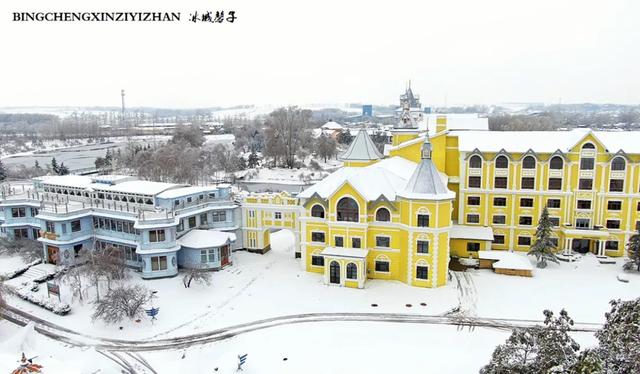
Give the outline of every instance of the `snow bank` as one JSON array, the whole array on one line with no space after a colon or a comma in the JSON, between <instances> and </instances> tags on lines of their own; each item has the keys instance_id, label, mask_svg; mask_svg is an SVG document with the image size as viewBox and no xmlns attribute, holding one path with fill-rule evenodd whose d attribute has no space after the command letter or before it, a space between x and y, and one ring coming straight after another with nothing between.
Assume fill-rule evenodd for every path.
<instances>
[{"instance_id":1,"label":"snow bank","mask_svg":"<svg viewBox=\"0 0 640 374\"><path fill-rule=\"evenodd\" d=\"M32 282L25 282L23 285L14 289L16 295L25 300L42 307L58 315L67 315L71 310L70 304L63 303L55 299L36 293L39 286Z\"/></svg>"}]
</instances>

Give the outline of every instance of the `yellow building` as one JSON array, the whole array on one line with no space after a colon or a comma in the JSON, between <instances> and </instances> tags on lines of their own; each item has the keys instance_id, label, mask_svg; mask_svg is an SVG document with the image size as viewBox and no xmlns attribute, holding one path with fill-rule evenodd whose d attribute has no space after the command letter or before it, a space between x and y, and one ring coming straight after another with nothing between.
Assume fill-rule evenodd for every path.
<instances>
[{"instance_id":1,"label":"yellow building","mask_svg":"<svg viewBox=\"0 0 640 374\"><path fill-rule=\"evenodd\" d=\"M450 126L447 117L440 115L428 131L410 116L403 116L398 128L393 130L392 142L382 156L364 130L360 131L342 157L345 166L293 198L284 194L279 201L285 201L286 209L269 204L268 197L248 197L243 205L243 221L249 237L245 239L249 249L264 250L268 242L268 230L277 227L288 227L296 233L297 254L304 270L321 274L327 284L363 288L367 279L391 279L422 287L436 287L446 284L450 257L476 257L480 250L530 251L541 210L546 206L549 210L557 252L566 257L579 253L592 252L605 262L611 257L623 256L625 244L640 226L640 132L602 132L579 129L568 131L492 131L464 125ZM283 214L294 220L274 224Z\"/></svg>"}]
</instances>

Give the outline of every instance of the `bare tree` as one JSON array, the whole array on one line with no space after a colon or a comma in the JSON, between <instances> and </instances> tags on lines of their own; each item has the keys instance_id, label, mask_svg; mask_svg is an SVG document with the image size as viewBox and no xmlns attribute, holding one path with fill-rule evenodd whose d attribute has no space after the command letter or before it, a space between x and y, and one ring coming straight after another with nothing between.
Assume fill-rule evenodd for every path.
<instances>
[{"instance_id":1,"label":"bare tree","mask_svg":"<svg viewBox=\"0 0 640 374\"><path fill-rule=\"evenodd\" d=\"M337 153L336 146L337 148L336 142L334 139L324 134L320 134L322 135L316 140L315 149L316 153L318 156L323 158L326 164L328 158L332 157Z\"/></svg>"},{"instance_id":2,"label":"bare tree","mask_svg":"<svg viewBox=\"0 0 640 374\"><path fill-rule=\"evenodd\" d=\"M280 108L272 112L267 123L267 139L265 152L271 156L283 156L285 164L288 168L294 168L296 154L300 149L305 140L308 124L311 117L311 111L307 110L303 110L294 106L286 108Z\"/></svg>"},{"instance_id":3,"label":"bare tree","mask_svg":"<svg viewBox=\"0 0 640 374\"><path fill-rule=\"evenodd\" d=\"M211 272L209 269L205 268L204 264L198 263L189 263L185 264L185 268L183 277L182 281L185 288L189 288L192 282L195 281L202 284L209 285L211 284Z\"/></svg>"},{"instance_id":4,"label":"bare tree","mask_svg":"<svg viewBox=\"0 0 640 374\"><path fill-rule=\"evenodd\" d=\"M91 319L95 320L100 319L107 323L115 323L127 318L132 319L140 317L144 314L143 305L151 300L151 294L149 290L141 285L127 286L122 285L114 288L102 299L95 303L95 309Z\"/></svg>"},{"instance_id":5,"label":"bare tree","mask_svg":"<svg viewBox=\"0 0 640 374\"><path fill-rule=\"evenodd\" d=\"M76 299L77 298L82 304L84 300L83 296L86 286L84 285L83 278L85 274L85 269L81 266L75 266L66 271L62 276L61 279L64 284L68 285L72 293L73 298Z\"/></svg>"},{"instance_id":6,"label":"bare tree","mask_svg":"<svg viewBox=\"0 0 640 374\"><path fill-rule=\"evenodd\" d=\"M17 239L13 240L0 238L0 254L14 255L18 255L26 262L31 262L35 260L43 258L43 249L42 244L34 240L26 239Z\"/></svg>"}]
</instances>

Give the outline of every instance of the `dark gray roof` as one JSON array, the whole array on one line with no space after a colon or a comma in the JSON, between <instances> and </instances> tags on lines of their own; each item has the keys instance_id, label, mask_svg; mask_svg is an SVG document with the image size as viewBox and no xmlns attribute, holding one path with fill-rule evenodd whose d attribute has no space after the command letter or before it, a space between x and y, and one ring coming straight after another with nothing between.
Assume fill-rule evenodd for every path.
<instances>
[{"instance_id":1,"label":"dark gray roof","mask_svg":"<svg viewBox=\"0 0 640 374\"><path fill-rule=\"evenodd\" d=\"M427 137L423 146L422 158L408 182L404 190L397 194L400 196L409 198L438 199L449 199L455 197L455 194L449 190L443 178L431 160L431 146Z\"/></svg>"},{"instance_id":2,"label":"dark gray roof","mask_svg":"<svg viewBox=\"0 0 640 374\"><path fill-rule=\"evenodd\" d=\"M365 130L361 129L356 136L348 148L340 157L341 160L346 161L363 161L378 160L383 158L383 156L378 149Z\"/></svg>"}]
</instances>

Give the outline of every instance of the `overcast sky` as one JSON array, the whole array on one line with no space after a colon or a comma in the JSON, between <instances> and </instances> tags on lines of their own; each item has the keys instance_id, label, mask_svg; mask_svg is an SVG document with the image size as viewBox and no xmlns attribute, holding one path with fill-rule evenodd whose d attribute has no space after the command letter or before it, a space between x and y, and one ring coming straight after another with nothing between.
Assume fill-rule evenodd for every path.
<instances>
[{"instance_id":1,"label":"overcast sky","mask_svg":"<svg viewBox=\"0 0 640 374\"><path fill-rule=\"evenodd\" d=\"M409 0L377 1L329 0L140 1L120 0L98 1L2 0L0 4L0 106L65 105L119 105L121 87L127 90L127 106L186 107L223 106L242 104L364 103L395 104L409 79L425 105L487 104L505 102L606 102L640 104L640 1L542 0L423 1ZM12 22L12 11L181 11L183 20L177 23L80 23ZM194 24L186 20L193 10L235 10L238 18L234 24Z\"/></svg>"}]
</instances>

